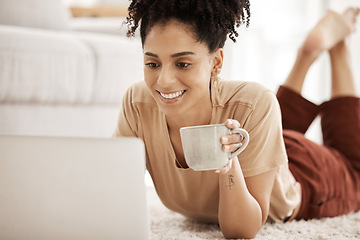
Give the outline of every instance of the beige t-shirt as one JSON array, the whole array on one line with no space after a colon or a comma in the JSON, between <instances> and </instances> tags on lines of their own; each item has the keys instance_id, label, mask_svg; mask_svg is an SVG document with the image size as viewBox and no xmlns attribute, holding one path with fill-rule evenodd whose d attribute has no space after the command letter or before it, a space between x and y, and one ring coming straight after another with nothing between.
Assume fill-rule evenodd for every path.
<instances>
[{"instance_id":1,"label":"beige t-shirt","mask_svg":"<svg viewBox=\"0 0 360 240\"><path fill-rule=\"evenodd\" d=\"M212 171L201 171L197 172L190 169L179 168L176 162L176 158L170 138L164 113L160 110L151 95L144 82L139 82L129 88L123 100L123 104L114 136L135 136L140 138L144 141L146 150L146 166L150 174L159 197L165 206L188 217L207 222L217 222L219 197L218 175ZM250 136L250 142L246 149L238 156L244 177L248 177L260 174L277 167L277 172L271 198L269 217L275 221L282 220L291 215L293 211L300 201L300 186L295 180L288 168L286 152L282 135L281 115L278 103L274 94L269 90L256 83L248 82L223 81L218 78L214 78L211 85L212 116L210 124L224 123L226 119L235 119L239 121L242 127L248 131Z\"/></svg>"}]
</instances>

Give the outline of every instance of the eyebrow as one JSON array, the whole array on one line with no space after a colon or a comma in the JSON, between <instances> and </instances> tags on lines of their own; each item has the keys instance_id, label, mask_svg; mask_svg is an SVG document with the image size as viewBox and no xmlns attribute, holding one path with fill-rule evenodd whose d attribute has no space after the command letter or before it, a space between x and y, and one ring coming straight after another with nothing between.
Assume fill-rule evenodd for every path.
<instances>
[{"instance_id":1,"label":"eyebrow","mask_svg":"<svg viewBox=\"0 0 360 240\"><path fill-rule=\"evenodd\" d=\"M187 55L195 55L195 53L193 52L187 51L182 52L176 53L171 55L172 58L174 58ZM155 54L150 52L146 52L143 54L149 56L153 57L158 58L158 55Z\"/></svg>"},{"instance_id":2,"label":"eyebrow","mask_svg":"<svg viewBox=\"0 0 360 240\"><path fill-rule=\"evenodd\" d=\"M194 52L186 51L185 52L181 52L177 53L171 55L172 58L174 58L187 55L195 55L195 53Z\"/></svg>"}]
</instances>

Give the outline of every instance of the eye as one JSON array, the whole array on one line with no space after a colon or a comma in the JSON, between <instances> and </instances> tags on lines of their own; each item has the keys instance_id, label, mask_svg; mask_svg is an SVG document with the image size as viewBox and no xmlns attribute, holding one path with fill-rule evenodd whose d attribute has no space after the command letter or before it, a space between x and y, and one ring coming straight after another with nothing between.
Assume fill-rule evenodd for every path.
<instances>
[{"instance_id":1,"label":"eye","mask_svg":"<svg viewBox=\"0 0 360 240\"><path fill-rule=\"evenodd\" d=\"M180 62L175 65L178 66L180 68L184 69L188 68L191 64L190 63Z\"/></svg>"},{"instance_id":2,"label":"eye","mask_svg":"<svg viewBox=\"0 0 360 240\"><path fill-rule=\"evenodd\" d=\"M144 64L150 68L156 68L160 66L159 64L151 62Z\"/></svg>"}]
</instances>

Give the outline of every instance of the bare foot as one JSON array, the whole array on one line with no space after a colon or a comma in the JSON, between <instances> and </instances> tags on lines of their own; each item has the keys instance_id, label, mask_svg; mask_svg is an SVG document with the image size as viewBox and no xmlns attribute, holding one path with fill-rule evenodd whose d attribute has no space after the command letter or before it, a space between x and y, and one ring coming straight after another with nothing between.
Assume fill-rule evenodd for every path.
<instances>
[{"instance_id":1,"label":"bare foot","mask_svg":"<svg viewBox=\"0 0 360 240\"><path fill-rule=\"evenodd\" d=\"M314 53L320 53L325 50L329 50L337 44L345 39L348 35L352 33L355 29L356 18L360 12L360 8L348 8L343 14L339 14L333 11L328 11L327 13L317 24L310 32L305 40L303 48L305 52Z\"/></svg>"},{"instance_id":2,"label":"bare foot","mask_svg":"<svg viewBox=\"0 0 360 240\"><path fill-rule=\"evenodd\" d=\"M360 8L347 8L342 15L347 19L350 21L353 26L356 24L356 19L357 17L360 13Z\"/></svg>"}]
</instances>

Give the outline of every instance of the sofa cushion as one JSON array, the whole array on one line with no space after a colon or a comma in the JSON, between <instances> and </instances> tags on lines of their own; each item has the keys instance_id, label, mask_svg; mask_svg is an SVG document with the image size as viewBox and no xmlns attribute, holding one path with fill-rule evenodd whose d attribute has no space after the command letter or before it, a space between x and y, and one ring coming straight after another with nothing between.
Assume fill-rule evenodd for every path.
<instances>
[{"instance_id":1,"label":"sofa cushion","mask_svg":"<svg viewBox=\"0 0 360 240\"><path fill-rule=\"evenodd\" d=\"M69 28L70 10L65 7L62 0L0 0L0 24L7 25L13 25L30 27L39 28L43 28L61 30L65 30Z\"/></svg>"},{"instance_id":2,"label":"sofa cushion","mask_svg":"<svg viewBox=\"0 0 360 240\"><path fill-rule=\"evenodd\" d=\"M143 61L141 44L137 41L132 41L124 37L102 34L58 31L54 30L34 29L22 27L0 25L0 103L24 103L29 102L39 104L119 104L125 91L133 82L143 80Z\"/></svg>"},{"instance_id":3,"label":"sofa cushion","mask_svg":"<svg viewBox=\"0 0 360 240\"><path fill-rule=\"evenodd\" d=\"M34 29L22 27L0 25L0 102L26 102L50 104L53 103L87 103L92 101L94 76L95 76L95 59L94 54L91 48L81 40L74 37L71 33L54 30Z\"/></svg>"},{"instance_id":4,"label":"sofa cushion","mask_svg":"<svg viewBox=\"0 0 360 240\"><path fill-rule=\"evenodd\" d=\"M88 137L107 138L111 137L115 129L119 111L119 104L113 105L94 104L90 105L71 105L59 104L55 105L26 103L14 104L6 104L0 104L0 135L30 135L53 136Z\"/></svg>"},{"instance_id":5,"label":"sofa cushion","mask_svg":"<svg viewBox=\"0 0 360 240\"><path fill-rule=\"evenodd\" d=\"M96 58L96 63L94 80L93 85L94 92L92 98L93 102L100 103L120 103L124 94L129 86L135 82L143 80L143 57L141 45L137 38L131 40L124 37L102 34L93 34L82 32L76 32L72 34L82 40L93 52Z\"/></svg>"}]
</instances>

